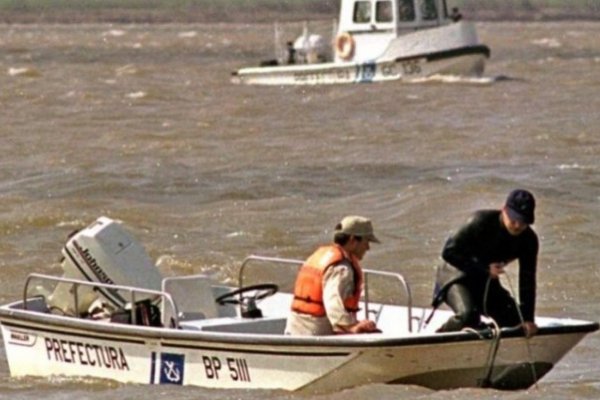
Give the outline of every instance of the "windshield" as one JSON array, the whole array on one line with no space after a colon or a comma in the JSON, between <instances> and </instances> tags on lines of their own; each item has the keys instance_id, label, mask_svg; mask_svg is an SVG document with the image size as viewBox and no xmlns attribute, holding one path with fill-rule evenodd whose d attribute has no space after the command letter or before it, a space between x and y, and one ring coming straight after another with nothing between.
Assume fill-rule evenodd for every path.
<instances>
[{"instance_id":1,"label":"windshield","mask_svg":"<svg viewBox=\"0 0 600 400\"><path fill-rule=\"evenodd\" d=\"M425 20L434 20L438 19L438 14L436 4L436 0L421 0L421 6L420 4L421 9L422 19Z\"/></svg>"},{"instance_id":2,"label":"windshield","mask_svg":"<svg viewBox=\"0 0 600 400\"><path fill-rule=\"evenodd\" d=\"M398 6L399 10L398 11L399 21L415 21L415 12L413 0L398 0Z\"/></svg>"}]
</instances>

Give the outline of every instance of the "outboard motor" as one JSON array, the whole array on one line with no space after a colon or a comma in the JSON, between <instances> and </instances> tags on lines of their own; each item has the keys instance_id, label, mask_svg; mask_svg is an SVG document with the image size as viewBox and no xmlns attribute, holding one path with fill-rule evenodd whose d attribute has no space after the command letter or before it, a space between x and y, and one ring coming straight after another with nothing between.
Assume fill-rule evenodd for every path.
<instances>
[{"instance_id":1,"label":"outboard motor","mask_svg":"<svg viewBox=\"0 0 600 400\"><path fill-rule=\"evenodd\" d=\"M72 236L65 245L62 251L64 258L62 265L64 272L63 278L75 279L156 290L160 290L161 286L162 276L142 246L118 223L106 217L100 217L92 224ZM73 285L68 283L59 283L48 298L48 304L51 309L59 310L68 315L80 315L87 312L92 302L101 297L116 309L123 309L130 300L126 293L104 288L95 289L90 286L78 286L78 302L77 311L74 302ZM153 296L136 293L135 302L151 298Z\"/></svg>"}]
</instances>

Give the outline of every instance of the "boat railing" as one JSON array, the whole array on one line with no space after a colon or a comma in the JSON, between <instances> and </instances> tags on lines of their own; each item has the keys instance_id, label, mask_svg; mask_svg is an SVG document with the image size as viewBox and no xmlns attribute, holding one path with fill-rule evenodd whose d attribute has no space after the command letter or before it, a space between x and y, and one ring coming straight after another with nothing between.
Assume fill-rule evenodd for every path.
<instances>
[{"instance_id":1,"label":"boat railing","mask_svg":"<svg viewBox=\"0 0 600 400\"><path fill-rule=\"evenodd\" d=\"M100 288L128 292L131 306L136 304L136 295L142 294L160 297L163 301L163 304L167 304L171 311L170 323L178 330L179 324L177 308L170 294L162 291L133 287L129 286L103 283L86 281L75 279L32 273L27 276L25 283L23 294L23 308L27 311L27 298L30 282L34 280L46 281L69 284L73 285L73 299L74 309L78 311L79 301L79 287L84 286L91 287L96 290ZM130 309L131 322L134 326L137 322L136 309L132 306ZM163 325L166 321L162 321Z\"/></svg>"},{"instance_id":2,"label":"boat railing","mask_svg":"<svg viewBox=\"0 0 600 400\"><path fill-rule=\"evenodd\" d=\"M370 315L369 304L369 293L368 276L373 275L387 277L395 279L399 281L401 287L405 292L407 299L408 331L412 333L412 323L413 319L412 306L412 296L409 284L408 284L402 274L398 273L369 269L362 269L365 276L364 283L364 300L365 318L369 319ZM252 262L264 262L287 265L300 266L305 262L301 260L253 255L249 255L242 263L238 275L238 282L239 288L243 287L243 277L246 266Z\"/></svg>"},{"instance_id":3,"label":"boat railing","mask_svg":"<svg viewBox=\"0 0 600 400\"><path fill-rule=\"evenodd\" d=\"M412 323L413 319L412 308L412 296L409 284L407 282L402 274L398 273L376 270L367 269L363 269L365 276L364 290L365 308L366 317L368 320L369 312L369 293L368 276L373 275L387 277L398 280L406 295L407 301L408 328L409 332L412 332Z\"/></svg>"}]
</instances>

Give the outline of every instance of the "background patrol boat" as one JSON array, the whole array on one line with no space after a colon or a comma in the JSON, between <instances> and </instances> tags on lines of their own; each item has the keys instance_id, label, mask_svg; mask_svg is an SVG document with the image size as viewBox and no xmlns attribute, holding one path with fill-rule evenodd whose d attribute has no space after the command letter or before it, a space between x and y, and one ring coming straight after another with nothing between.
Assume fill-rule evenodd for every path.
<instances>
[{"instance_id":1,"label":"background patrol boat","mask_svg":"<svg viewBox=\"0 0 600 400\"><path fill-rule=\"evenodd\" d=\"M429 388L486 387L516 389L529 387L549 372L558 361L589 333L599 329L597 322L556 318L536 318L540 333L527 340L520 329L493 329L436 334L436 329L449 317L450 311L438 310L429 323L430 309L413 307L410 287L401 274L365 269L367 282L361 307L366 316L375 320L382 333L304 337L284 335L284 329L292 298L292 294L278 292L278 286L272 283L243 286L246 269L267 263L292 268L293 275L302 261L285 259L250 256L241 264L237 289L219 285L202 275L163 278L142 247L121 225L106 217L102 217L69 239L63 249L63 277L29 274L24 286L23 299L0 307L0 323L11 376L64 376L72 378L93 377L140 384L194 385L210 388L269 389L309 392L332 392L351 387L376 383L421 385ZM404 305L374 303L369 300L370 289L376 289L377 278L398 283L398 297ZM46 289L37 286L59 283Z\"/></svg>"},{"instance_id":2,"label":"background patrol boat","mask_svg":"<svg viewBox=\"0 0 600 400\"><path fill-rule=\"evenodd\" d=\"M334 39L329 43L323 36L309 33L305 26L303 34L293 42L288 43L287 53L281 51L277 58L258 67L243 68L233 73L232 79L234 83L273 85L295 85L373 82L397 80L409 80L437 75L479 76L483 73L485 60L490 54L489 48L479 42L475 26L472 22L462 21L458 15L449 15L446 0L341 0L339 22ZM279 39L276 33L276 46L280 47Z\"/></svg>"}]
</instances>

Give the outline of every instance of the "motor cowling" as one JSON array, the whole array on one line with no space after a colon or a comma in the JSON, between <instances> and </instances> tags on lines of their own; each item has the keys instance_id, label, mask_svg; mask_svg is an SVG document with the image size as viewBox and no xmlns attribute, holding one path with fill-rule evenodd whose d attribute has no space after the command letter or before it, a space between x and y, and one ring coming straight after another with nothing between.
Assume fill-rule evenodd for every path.
<instances>
[{"instance_id":1,"label":"motor cowling","mask_svg":"<svg viewBox=\"0 0 600 400\"><path fill-rule=\"evenodd\" d=\"M63 277L102 283L136 287L160 291L162 276L145 250L130 233L126 231L121 224L107 217L101 217L87 227L70 237L62 250L63 258L62 267L64 271ZM57 309L68 315L80 315L86 312L92 303L99 298L106 301L114 308L124 308L131 299L126 292L101 288L95 289L88 286L79 286L77 290L78 305L75 310L74 291L74 285L67 283L59 283L48 299L48 305L53 309ZM139 301L151 298L151 295L136 293L135 300Z\"/></svg>"}]
</instances>

